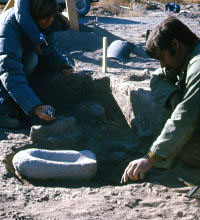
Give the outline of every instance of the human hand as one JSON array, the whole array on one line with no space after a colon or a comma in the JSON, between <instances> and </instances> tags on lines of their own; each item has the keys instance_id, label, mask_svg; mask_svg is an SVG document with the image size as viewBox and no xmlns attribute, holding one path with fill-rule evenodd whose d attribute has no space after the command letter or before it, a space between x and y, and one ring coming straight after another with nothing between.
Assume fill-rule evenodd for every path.
<instances>
[{"instance_id":1,"label":"human hand","mask_svg":"<svg viewBox=\"0 0 200 220\"><path fill-rule=\"evenodd\" d=\"M34 44L33 47L34 52L39 55L42 55L42 51L39 44Z\"/></svg>"},{"instance_id":2,"label":"human hand","mask_svg":"<svg viewBox=\"0 0 200 220\"><path fill-rule=\"evenodd\" d=\"M52 115L48 114L48 111L52 111L51 110L55 111L53 107L49 105L39 105L41 106L37 106L34 111L34 112L39 118L47 121L51 121L57 119Z\"/></svg>"},{"instance_id":3,"label":"human hand","mask_svg":"<svg viewBox=\"0 0 200 220\"><path fill-rule=\"evenodd\" d=\"M72 66L65 64L64 63L62 71L64 75L69 76L73 73L74 70Z\"/></svg>"},{"instance_id":4,"label":"human hand","mask_svg":"<svg viewBox=\"0 0 200 220\"><path fill-rule=\"evenodd\" d=\"M165 67L165 69L167 80L168 80L172 83L174 84L178 81L177 74L178 76L178 72L175 70L171 68L167 67Z\"/></svg>"},{"instance_id":5,"label":"human hand","mask_svg":"<svg viewBox=\"0 0 200 220\"><path fill-rule=\"evenodd\" d=\"M146 154L145 156L139 159L131 161L125 170L123 176L123 181L125 182L129 181L127 180L129 179L133 181L136 181L140 179L143 180L145 176L146 173L151 169L153 165L153 161L149 159L149 158Z\"/></svg>"}]
</instances>

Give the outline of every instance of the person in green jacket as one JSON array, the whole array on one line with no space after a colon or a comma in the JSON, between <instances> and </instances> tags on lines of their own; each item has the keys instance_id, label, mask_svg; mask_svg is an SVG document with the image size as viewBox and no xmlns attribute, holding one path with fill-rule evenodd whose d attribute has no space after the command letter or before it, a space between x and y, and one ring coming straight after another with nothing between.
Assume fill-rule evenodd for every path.
<instances>
[{"instance_id":1,"label":"person in green jacket","mask_svg":"<svg viewBox=\"0 0 200 220\"><path fill-rule=\"evenodd\" d=\"M171 16L166 19L151 32L146 43L146 50L149 56L160 61L160 67L152 74L151 85L152 93L158 101L166 107L171 108L172 112L171 116L166 122L160 134L153 143L146 155L139 159L131 161L123 173L123 181L127 183L128 179L135 181L139 179L144 179L145 175L153 166L163 168L170 168L176 157L180 158L185 164L195 167L200 167L200 43L199 39L188 27L175 17Z\"/></svg>"}]
</instances>

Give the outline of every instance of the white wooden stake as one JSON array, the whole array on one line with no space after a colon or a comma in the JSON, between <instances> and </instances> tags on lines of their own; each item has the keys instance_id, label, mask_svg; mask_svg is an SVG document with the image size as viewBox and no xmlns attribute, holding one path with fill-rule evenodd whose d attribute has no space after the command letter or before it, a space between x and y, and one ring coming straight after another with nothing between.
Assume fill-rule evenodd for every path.
<instances>
[{"instance_id":1,"label":"white wooden stake","mask_svg":"<svg viewBox=\"0 0 200 220\"><path fill-rule=\"evenodd\" d=\"M102 72L105 73L107 72L107 37L103 37L103 55L102 68Z\"/></svg>"}]
</instances>

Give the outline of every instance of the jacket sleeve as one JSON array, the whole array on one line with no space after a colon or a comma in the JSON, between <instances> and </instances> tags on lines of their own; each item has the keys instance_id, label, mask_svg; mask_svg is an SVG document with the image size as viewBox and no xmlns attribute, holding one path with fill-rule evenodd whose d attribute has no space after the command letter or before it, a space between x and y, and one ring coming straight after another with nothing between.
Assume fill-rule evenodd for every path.
<instances>
[{"instance_id":1,"label":"jacket sleeve","mask_svg":"<svg viewBox=\"0 0 200 220\"><path fill-rule=\"evenodd\" d=\"M171 116L167 121L160 135L150 148L150 152L163 158L169 166L164 168L170 167L173 160L170 159L173 158L181 151L183 147L191 137L195 129L199 126L200 114L200 107L199 103L200 97L200 67L199 69L200 63L200 59L199 59L189 64L187 71L186 82L186 86L184 92L182 101L178 104ZM169 159L172 161L168 164Z\"/></svg>"},{"instance_id":2,"label":"jacket sleeve","mask_svg":"<svg viewBox=\"0 0 200 220\"><path fill-rule=\"evenodd\" d=\"M33 91L29 86L23 69L22 59L23 53L22 44L24 39L21 39L22 33L20 33L21 29L15 24L10 23L0 24L0 79L3 85L9 94L13 99L21 108L27 115L34 109L34 107L41 104L41 101L37 97Z\"/></svg>"},{"instance_id":3,"label":"jacket sleeve","mask_svg":"<svg viewBox=\"0 0 200 220\"><path fill-rule=\"evenodd\" d=\"M30 8L30 0L15 0L14 8L15 14L16 19L19 24L23 30L26 35L32 43L36 44L40 44L40 45L44 43L43 39L41 38L41 34L37 26L30 13L29 6Z\"/></svg>"},{"instance_id":4,"label":"jacket sleeve","mask_svg":"<svg viewBox=\"0 0 200 220\"><path fill-rule=\"evenodd\" d=\"M167 74L167 72L166 68L158 68L151 76L151 80L150 85L153 96L156 98L159 103L166 107L167 107L167 102L172 94L177 91L179 91L179 88L175 85L175 81Z\"/></svg>"},{"instance_id":5,"label":"jacket sleeve","mask_svg":"<svg viewBox=\"0 0 200 220\"><path fill-rule=\"evenodd\" d=\"M46 40L47 40L48 46L45 46L42 51L42 55L40 57L40 61L46 65L54 71L59 72L61 71L64 63L67 62L67 58L66 58L57 50L56 46L57 42L56 37L54 32L51 32L51 33L45 36Z\"/></svg>"}]
</instances>

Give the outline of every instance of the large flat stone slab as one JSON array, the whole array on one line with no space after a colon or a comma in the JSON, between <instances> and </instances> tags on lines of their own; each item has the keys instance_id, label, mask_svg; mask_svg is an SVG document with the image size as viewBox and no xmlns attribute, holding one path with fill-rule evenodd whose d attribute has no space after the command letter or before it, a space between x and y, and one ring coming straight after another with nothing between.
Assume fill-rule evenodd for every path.
<instances>
[{"instance_id":1,"label":"large flat stone slab","mask_svg":"<svg viewBox=\"0 0 200 220\"><path fill-rule=\"evenodd\" d=\"M24 150L17 153L13 158L12 162L15 169L23 176L33 179L63 179L65 178L71 180L86 180L90 179L96 175L97 170L97 166L96 157L94 153L88 150L79 151L67 150L55 150L57 151L32 148L30 149Z\"/></svg>"}]
</instances>

